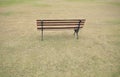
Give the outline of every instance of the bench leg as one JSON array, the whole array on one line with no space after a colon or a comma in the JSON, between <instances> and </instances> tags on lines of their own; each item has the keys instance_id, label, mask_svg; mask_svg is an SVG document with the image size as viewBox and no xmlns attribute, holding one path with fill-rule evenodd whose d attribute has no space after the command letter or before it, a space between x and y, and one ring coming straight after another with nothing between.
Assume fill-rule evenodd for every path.
<instances>
[{"instance_id":1,"label":"bench leg","mask_svg":"<svg viewBox=\"0 0 120 77\"><path fill-rule=\"evenodd\" d=\"M41 41L43 41L43 30L42 28L41 37Z\"/></svg>"},{"instance_id":2,"label":"bench leg","mask_svg":"<svg viewBox=\"0 0 120 77\"><path fill-rule=\"evenodd\" d=\"M78 34L79 30L78 29L74 29L74 37L76 35L77 40L78 38Z\"/></svg>"},{"instance_id":3,"label":"bench leg","mask_svg":"<svg viewBox=\"0 0 120 77\"><path fill-rule=\"evenodd\" d=\"M73 35L75 36L77 31L76 27L75 29L74 27L74 31Z\"/></svg>"},{"instance_id":4,"label":"bench leg","mask_svg":"<svg viewBox=\"0 0 120 77\"><path fill-rule=\"evenodd\" d=\"M75 30L73 34L75 37L75 32L76 34Z\"/></svg>"},{"instance_id":5,"label":"bench leg","mask_svg":"<svg viewBox=\"0 0 120 77\"><path fill-rule=\"evenodd\" d=\"M76 32L77 40L78 38L78 32Z\"/></svg>"}]
</instances>

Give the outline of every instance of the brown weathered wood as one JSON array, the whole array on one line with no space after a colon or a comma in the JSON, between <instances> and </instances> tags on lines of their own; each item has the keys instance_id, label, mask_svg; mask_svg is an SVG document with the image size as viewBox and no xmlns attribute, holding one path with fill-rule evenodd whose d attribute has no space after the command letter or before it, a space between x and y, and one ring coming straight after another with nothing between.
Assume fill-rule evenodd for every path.
<instances>
[{"instance_id":1,"label":"brown weathered wood","mask_svg":"<svg viewBox=\"0 0 120 77\"><path fill-rule=\"evenodd\" d=\"M77 28L79 27L43 27L43 29L72 29ZM37 29L42 29L42 27L38 27ZM80 28L82 28L81 26Z\"/></svg>"},{"instance_id":2,"label":"brown weathered wood","mask_svg":"<svg viewBox=\"0 0 120 77\"><path fill-rule=\"evenodd\" d=\"M45 26L62 26L60 27L65 26L69 26L67 27L72 26L76 26L77 25L78 27L79 24L69 24L71 23L67 24L42 24ZM39 26L43 26L40 24L36 25ZM85 25L82 23L81 22L80 25Z\"/></svg>"},{"instance_id":3,"label":"brown weathered wood","mask_svg":"<svg viewBox=\"0 0 120 77\"><path fill-rule=\"evenodd\" d=\"M75 21L84 20L86 19L55 19L53 20L50 19L46 20L36 20L39 21Z\"/></svg>"}]
</instances>

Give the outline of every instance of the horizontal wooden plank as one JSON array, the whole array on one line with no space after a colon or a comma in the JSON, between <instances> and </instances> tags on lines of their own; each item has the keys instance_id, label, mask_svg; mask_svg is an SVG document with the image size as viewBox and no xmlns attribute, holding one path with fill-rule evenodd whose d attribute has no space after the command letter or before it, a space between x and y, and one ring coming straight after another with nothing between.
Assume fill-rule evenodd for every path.
<instances>
[{"instance_id":1,"label":"horizontal wooden plank","mask_svg":"<svg viewBox=\"0 0 120 77\"><path fill-rule=\"evenodd\" d=\"M50 21L52 22L46 21L47 22L44 21L43 23L79 23L79 21L68 21L70 22L66 21L68 22L64 21L58 21L54 22L56 21ZM37 21L37 23L41 23L41 21Z\"/></svg>"},{"instance_id":2,"label":"horizontal wooden plank","mask_svg":"<svg viewBox=\"0 0 120 77\"><path fill-rule=\"evenodd\" d=\"M36 20L39 21L81 21L79 20L84 21L86 20L84 19L50 19L52 20L49 19L47 20Z\"/></svg>"},{"instance_id":3,"label":"horizontal wooden plank","mask_svg":"<svg viewBox=\"0 0 120 77\"><path fill-rule=\"evenodd\" d=\"M62 25L58 26L53 26L55 25L51 26L47 25L49 26L36 26L39 27L78 27L78 25L74 25L68 26L60 26Z\"/></svg>"},{"instance_id":4,"label":"horizontal wooden plank","mask_svg":"<svg viewBox=\"0 0 120 77\"><path fill-rule=\"evenodd\" d=\"M47 24L43 24L43 26L74 26L78 25L80 24ZM37 26L42 26L41 24L37 24ZM85 25L83 23L79 23L81 24L79 25Z\"/></svg>"},{"instance_id":5,"label":"horizontal wooden plank","mask_svg":"<svg viewBox=\"0 0 120 77\"><path fill-rule=\"evenodd\" d=\"M79 23L79 21L50 21L52 22L48 21L44 21L43 23ZM41 23L41 21L37 21L37 23ZM83 23L86 21L82 21L80 23L84 22Z\"/></svg>"},{"instance_id":6,"label":"horizontal wooden plank","mask_svg":"<svg viewBox=\"0 0 120 77\"><path fill-rule=\"evenodd\" d=\"M79 23L64 23L58 22L60 23L43 23L43 25L47 25L46 24L48 25L51 24L49 25L54 24L52 25L57 24L80 24ZM42 23L38 22L36 23L39 25ZM80 22L81 25L82 24L84 24L84 22Z\"/></svg>"},{"instance_id":7,"label":"horizontal wooden plank","mask_svg":"<svg viewBox=\"0 0 120 77\"><path fill-rule=\"evenodd\" d=\"M45 27L41 28L43 27L39 27L36 29L70 29L79 28L77 27ZM78 27L81 28L83 27Z\"/></svg>"},{"instance_id":8,"label":"horizontal wooden plank","mask_svg":"<svg viewBox=\"0 0 120 77\"><path fill-rule=\"evenodd\" d=\"M80 23L78 22L43 22L42 24L78 24ZM41 23L42 22L37 22L37 24L41 24ZM84 22L79 22L82 24L86 23Z\"/></svg>"}]
</instances>

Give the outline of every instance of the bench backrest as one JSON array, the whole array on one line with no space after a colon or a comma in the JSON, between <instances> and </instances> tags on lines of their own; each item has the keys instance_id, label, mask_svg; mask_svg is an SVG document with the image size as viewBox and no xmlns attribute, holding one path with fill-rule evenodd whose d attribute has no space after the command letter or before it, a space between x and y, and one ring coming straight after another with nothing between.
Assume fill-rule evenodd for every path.
<instances>
[{"instance_id":1,"label":"bench backrest","mask_svg":"<svg viewBox=\"0 0 120 77\"><path fill-rule=\"evenodd\" d=\"M37 20L37 29L69 29L78 28L82 28L85 22L85 19L69 19L65 20Z\"/></svg>"}]
</instances>

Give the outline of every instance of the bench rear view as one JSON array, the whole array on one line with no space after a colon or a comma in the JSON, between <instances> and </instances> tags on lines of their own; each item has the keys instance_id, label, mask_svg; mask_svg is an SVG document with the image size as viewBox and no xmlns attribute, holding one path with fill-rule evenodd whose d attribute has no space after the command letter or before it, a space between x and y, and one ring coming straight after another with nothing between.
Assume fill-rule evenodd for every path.
<instances>
[{"instance_id":1,"label":"bench rear view","mask_svg":"<svg viewBox=\"0 0 120 77\"><path fill-rule=\"evenodd\" d=\"M78 39L78 33L80 28L83 28L84 22L85 24L85 19L67 19L65 20L37 20L37 29L42 31L42 41L43 39L43 30L46 29L74 29L74 35L76 33Z\"/></svg>"}]
</instances>

